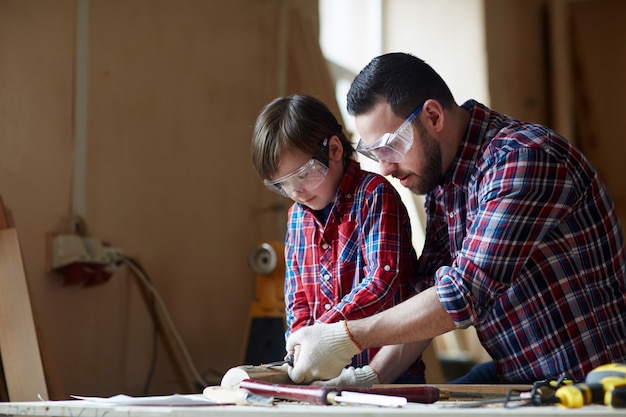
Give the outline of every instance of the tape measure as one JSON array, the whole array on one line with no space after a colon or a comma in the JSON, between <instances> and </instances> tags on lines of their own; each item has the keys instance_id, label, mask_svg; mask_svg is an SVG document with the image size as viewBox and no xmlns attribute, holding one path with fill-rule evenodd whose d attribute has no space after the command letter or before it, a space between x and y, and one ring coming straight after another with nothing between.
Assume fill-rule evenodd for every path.
<instances>
[{"instance_id":1,"label":"tape measure","mask_svg":"<svg viewBox=\"0 0 626 417\"><path fill-rule=\"evenodd\" d=\"M604 379L608 377L615 377L619 378L626 379L626 364L614 363L600 366L596 368L587 375L585 381L586 384L600 383Z\"/></svg>"}]
</instances>

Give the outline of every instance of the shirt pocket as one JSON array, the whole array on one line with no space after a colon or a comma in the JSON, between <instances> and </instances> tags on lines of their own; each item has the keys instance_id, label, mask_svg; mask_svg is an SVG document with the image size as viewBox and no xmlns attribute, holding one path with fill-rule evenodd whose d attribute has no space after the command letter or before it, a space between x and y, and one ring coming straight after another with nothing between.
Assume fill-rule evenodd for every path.
<instances>
[{"instance_id":1,"label":"shirt pocket","mask_svg":"<svg viewBox=\"0 0 626 417\"><path fill-rule=\"evenodd\" d=\"M360 244L361 240L361 231L357 221L350 221L339 224L337 240L335 243L336 247L337 259L338 262L354 262L359 258L361 246Z\"/></svg>"}]
</instances>

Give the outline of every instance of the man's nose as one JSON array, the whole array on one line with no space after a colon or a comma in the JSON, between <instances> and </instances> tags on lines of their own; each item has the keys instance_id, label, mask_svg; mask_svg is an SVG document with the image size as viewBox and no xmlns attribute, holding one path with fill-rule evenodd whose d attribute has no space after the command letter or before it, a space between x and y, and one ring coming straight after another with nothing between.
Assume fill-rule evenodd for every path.
<instances>
[{"instance_id":1,"label":"man's nose","mask_svg":"<svg viewBox=\"0 0 626 417\"><path fill-rule=\"evenodd\" d=\"M397 164L396 163L388 162L380 159L379 164L380 171L382 175L387 176L391 174L395 169Z\"/></svg>"}]
</instances>

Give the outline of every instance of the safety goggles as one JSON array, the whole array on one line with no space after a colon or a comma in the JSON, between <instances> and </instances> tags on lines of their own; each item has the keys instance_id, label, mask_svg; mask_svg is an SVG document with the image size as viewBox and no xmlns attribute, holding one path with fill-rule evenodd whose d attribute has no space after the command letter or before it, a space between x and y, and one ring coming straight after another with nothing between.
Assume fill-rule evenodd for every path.
<instances>
[{"instance_id":1,"label":"safety goggles","mask_svg":"<svg viewBox=\"0 0 626 417\"><path fill-rule=\"evenodd\" d=\"M404 157L413 144L413 131L411 124L423 108L423 104L416 108L395 132L391 133L386 133L370 145L365 145L362 139L359 140L356 150L363 155L377 162L383 161L393 163L400 162Z\"/></svg>"},{"instance_id":2,"label":"safety goggles","mask_svg":"<svg viewBox=\"0 0 626 417\"><path fill-rule=\"evenodd\" d=\"M283 196L290 197L294 191L301 192L313 190L321 184L327 175L328 167L318 160L312 157L308 162L298 169L276 180L264 180L265 186L271 190Z\"/></svg>"}]
</instances>

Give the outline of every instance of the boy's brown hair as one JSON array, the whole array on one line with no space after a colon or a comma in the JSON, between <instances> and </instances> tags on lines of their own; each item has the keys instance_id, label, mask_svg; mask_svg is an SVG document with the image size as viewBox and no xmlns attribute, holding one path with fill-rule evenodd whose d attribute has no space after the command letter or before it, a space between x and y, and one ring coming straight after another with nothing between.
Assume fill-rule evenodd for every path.
<instances>
[{"instance_id":1,"label":"boy's brown hair","mask_svg":"<svg viewBox=\"0 0 626 417\"><path fill-rule=\"evenodd\" d=\"M292 95L275 99L264 107L257 118L253 133L251 151L253 165L262 179L270 179L276 174L281 157L284 152L298 149L305 153L309 153L315 158L326 164L328 160L328 150L324 145L324 141L334 135L338 136L343 146L343 152L344 166L346 166L354 153L354 149L344 133L341 125L326 105L316 98L305 95Z\"/></svg>"}]
</instances>

